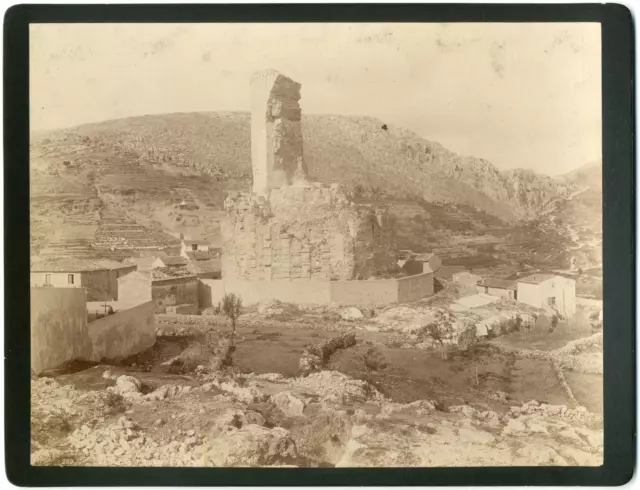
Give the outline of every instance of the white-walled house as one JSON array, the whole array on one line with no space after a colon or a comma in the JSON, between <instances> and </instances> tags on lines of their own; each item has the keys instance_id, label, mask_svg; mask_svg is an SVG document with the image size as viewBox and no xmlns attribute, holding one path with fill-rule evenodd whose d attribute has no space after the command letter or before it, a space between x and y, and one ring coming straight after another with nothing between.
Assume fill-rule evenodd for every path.
<instances>
[{"instance_id":1,"label":"white-walled house","mask_svg":"<svg viewBox=\"0 0 640 490\"><path fill-rule=\"evenodd\" d=\"M516 299L516 295L517 287L515 281L495 278L483 278L477 282L477 292L480 294L486 294L488 295Z\"/></svg>"},{"instance_id":2,"label":"white-walled house","mask_svg":"<svg viewBox=\"0 0 640 490\"><path fill-rule=\"evenodd\" d=\"M183 238L181 244L181 256L185 257L187 252L209 252L210 245L207 239L201 238L194 238L189 239L187 238Z\"/></svg>"},{"instance_id":3,"label":"white-walled house","mask_svg":"<svg viewBox=\"0 0 640 490\"><path fill-rule=\"evenodd\" d=\"M574 279L553 274L546 274L538 273L517 280L517 300L535 307L542 308L548 311L558 313L566 318L572 318L576 311L576 302L575 287L576 283Z\"/></svg>"}]
</instances>

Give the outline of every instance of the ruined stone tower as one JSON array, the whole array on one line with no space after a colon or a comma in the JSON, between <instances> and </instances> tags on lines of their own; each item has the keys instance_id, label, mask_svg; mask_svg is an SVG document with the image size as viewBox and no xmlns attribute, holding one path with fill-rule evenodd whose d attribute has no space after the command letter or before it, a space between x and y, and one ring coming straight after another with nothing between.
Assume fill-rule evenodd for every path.
<instances>
[{"instance_id":1,"label":"ruined stone tower","mask_svg":"<svg viewBox=\"0 0 640 490\"><path fill-rule=\"evenodd\" d=\"M271 189L277 189L286 184L292 184L296 181L306 179L306 167L304 163L301 123L300 94L300 84L274 70L267 70L255 73L251 80L251 154L253 170L253 192L265 197Z\"/></svg>"},{"instance_id":2,"label":"ruined stone tower","mask_svg":"<svg viewBox=\"0 0 640 490\"><path fill-rule=\"evenodd\" d=\"M271 292L276 291L283 281L345 281L377 277L397 268L394 223L386 209L356 205L348 200L337 183L329 187L317 182L310 182L303 156L300 99L300 84L271 69L254 75L251 80L252 100L251 130L252 144L253 192L232 194L225 199L226 219L222 225L224 241L222 260L222 276L227 284L248 295L247 284L252 284L251 293L268 283Z\"/></svg>"}]
</instances>

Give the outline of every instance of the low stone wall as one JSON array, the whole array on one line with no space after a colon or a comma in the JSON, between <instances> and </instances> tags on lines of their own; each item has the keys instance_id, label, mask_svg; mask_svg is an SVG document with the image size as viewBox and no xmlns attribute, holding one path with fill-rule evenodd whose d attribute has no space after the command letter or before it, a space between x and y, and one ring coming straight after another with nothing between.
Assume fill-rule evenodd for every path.
<instances>
[{"instance_id":1,"label":"low stone wall","mask_svg":"<svg viewBox=\"0 0 640 490\"><path fill-rule=\"evenodd\" d=\"M153 308L153 302L147 302L130 309L122 311L94 321L88 324L88 334L91 344L91 351L84 359L97 362L104 360L117 360L143 351L151 347L155 342L155 330Z\"/></svg>"},{"instance_id":2,"label":"low stone wall","mask_svg":"<svg viewBox=\"0 0 640 490\"><path fill-rule=\"evenodd\" d=\"M30 294L31 308L31 368L38 375L47 369L55 367L73 359L80 358L91 349L91 343L87 331L87 315L85 303L85 288L31 288Z\"/></svg>"},{"instance_id":3,"label":"low stone wall","mask_svg":"<svg viewBox=\"0 0 640 490\"><path fill-rule=\"evenodd\" d=\"M244 305L251 305L263 302L275 300L287 303L310 304L328 304L331 300L331 286L332 282L326 281L311 281L307 280L293 281L287 280L277 281L224 280L224 293L233 293L241 297Z\"/></svg>"},{"instance_id":4,"label":"low stone wall","mask_svg":"<svg viewBox=\"0 0 640 490\"><path fill-rule=\"evenodd\" d=\"M330 283L331 291L331 302L340 305L383 305L397 303L399 299L398 292L398 285L396 279L385 279L383 280L349 281L335 281Z\"/></svg>"},{"instance_id":5,"label":"low stone wall","mask_svg":"<svg viewBox=\"0 0 640 490\"><path fill-rule=\"evenodd\" d=\"M200 280L199 289L199 301L201 307L215 306L226 293L233 293L241 297L245 306L276 300L284 303L305 304L370 305L382 305L409 302L432 295L434 291L433 273L425 273L398 279L363 280L357 281L331 281L285 280L263 281L241 280Z\"/></svg>"},{"instance_id":6,"label":"low stone wall","mask_svg":"<svg viewBox=\"0 0 640 490\"><path fill-rule=\"evenodd\" d=\"M331 302L342 305L381 305L410 302L433 295L434 290L433 273L423 273L412 276L396 279L389 279L358 281L337 281L331 282Z\"/></svg>"},{"instance_id":7,"label":"low stone wall","mask_svg":"<svg viewBox=\"0 0 640 490\"><path fill-rule=\"evenodd\" d=\"M155 331L152 301L92 322L88 324L84 288L31 288L31 369L38 374L73 360L100 361L104 359L120 359L140 352L152 346L155 342Z\"/></svg>"}]
</instances>

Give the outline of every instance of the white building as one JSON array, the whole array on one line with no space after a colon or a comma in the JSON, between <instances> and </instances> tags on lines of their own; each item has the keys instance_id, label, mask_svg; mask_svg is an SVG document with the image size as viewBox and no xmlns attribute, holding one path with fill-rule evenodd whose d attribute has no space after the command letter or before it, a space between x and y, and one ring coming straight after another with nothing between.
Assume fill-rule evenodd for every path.
<instances>
[{"instance_id":1,"label":"white building","mask_svg":"<svg viewBox=\"0 0 640 490\"><path fill-rule=\"evenodd\" d=\"M485 294L493 296L510 298L511 299L516 299L516 295L517 287L515 281L495 278L482 278L477 283L477 292L480 294Z\"/></svg>"},{"instance_id":2,"label":"white building","mask_svg":"<svg viewBox=\"0 0 640 490\"><path fill-rule=\"evenodd\" d=\"M572 318L576 311L575 280L565 277L553 274L546 274L538 273L517 280L517 300L535 307L542 308L550 312L556 312L567 318Z\"/></svg>"}]
</instances>

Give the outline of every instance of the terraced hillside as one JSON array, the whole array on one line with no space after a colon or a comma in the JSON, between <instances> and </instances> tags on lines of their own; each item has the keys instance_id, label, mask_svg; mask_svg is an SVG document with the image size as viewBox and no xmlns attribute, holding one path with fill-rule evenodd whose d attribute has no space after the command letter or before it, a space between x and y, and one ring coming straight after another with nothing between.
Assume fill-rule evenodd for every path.
<instances>
[{"instance_id":1,"label":"terraced hillside","mask_svg":"<svg viewBox=\"0 0 640 490\"><path fill-rule=\"evenodd\" d=\"M303 119L305 156L311 177L326 183L341 182L356 201L385 202L397 217L400 247L418 250L439 250L447 261L485 264L548 261L560 268L566 261L564 230L550 218L575 213L560 206L580 189L582 174L554 179L523 170L500 171L484 160L461 156L403 129L373 118L306 114ZM72 239L85 238L100 242L109 223L103 223L105 213L119 213L143 228L149 242L140 246L174 246L177 235L196 229L216 236L225 190L248 189L251 181L249 113L219 112L144 116L92 124L34 135L32 143L32 231L35 248L60 235ZM517 223L538 218L545 208L550 219L521 227ZM198 209L180 210L178 205L185 199L196 204ZM589 216L592 211L587 205L582 214Z\"/></svg>"}]
</instances>

